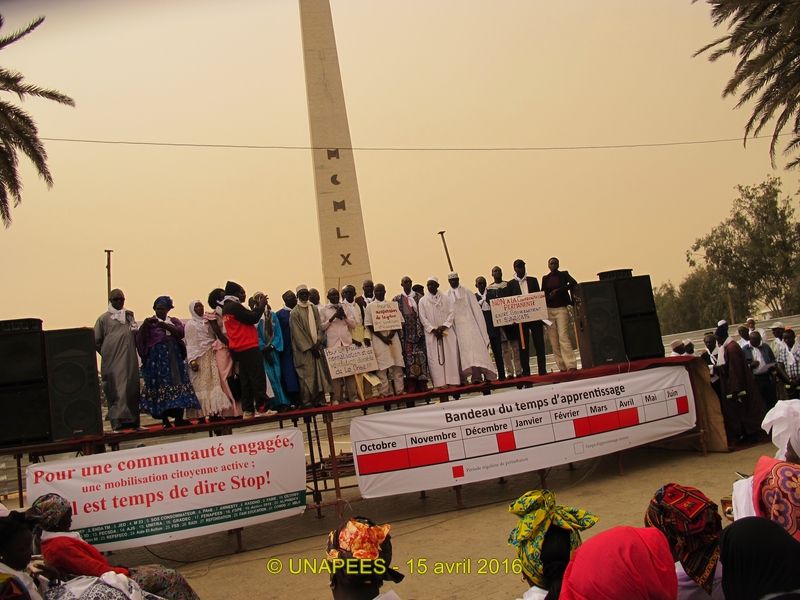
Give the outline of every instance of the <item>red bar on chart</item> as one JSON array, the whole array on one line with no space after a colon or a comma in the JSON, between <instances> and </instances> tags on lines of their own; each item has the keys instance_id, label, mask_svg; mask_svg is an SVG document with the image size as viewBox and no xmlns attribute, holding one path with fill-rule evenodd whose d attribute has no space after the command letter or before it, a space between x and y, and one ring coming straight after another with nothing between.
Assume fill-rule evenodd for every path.
<instances>
[{"instance_id":1,"label":"red bar on chart","mask_svg":"<svg viewBox=\"0 0 800 600\"><path fill-rule=\"evenodd\" d=\"M449 461L448 444L445 442L435 444L408 448L408 461L410 467L418 467L436 464L444 463Z\"/></svg>"},{"instance_id":2,"label":"red bar on chart","mask_svg":"<svg viewBox=\"0 0 800 600\"><path fill-rule=\"evenodd\" d=\"M509 432L504 432L496 434L497 440L498 448L500 452L506 452L516 450L516 442L513 431Z\"/></svg>"},{"instance_id":3,"label":"red bar on chart","mask_svg":"<svg viewBox=\"0 0 800 600\"><path fill-rule=\"evenodd\" d=\"M401 469L409 467L409 463L408 450L404 448L389 451L358 455L357 459L358 463L358 471L360 475L390 471Z\"/></svg>"}]
</instances>

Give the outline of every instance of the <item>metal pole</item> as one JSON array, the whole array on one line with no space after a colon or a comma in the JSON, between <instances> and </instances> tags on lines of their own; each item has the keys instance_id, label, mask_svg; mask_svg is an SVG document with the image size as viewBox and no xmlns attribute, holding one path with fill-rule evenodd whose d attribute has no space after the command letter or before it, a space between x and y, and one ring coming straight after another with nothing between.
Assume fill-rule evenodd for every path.
<instances>
[{"instance_id":1,"label":"metal pole","mask_svg":"<svg viewBox=\"0 0 800 600\"><path fill-rule=\"evenodd\" d=\"M450 271L453 272L454 270L452 262L449 253L447 245L445 238L445 231L441 231L437 234L441 236L441 237L449 267Z\"/></svg>"},{"instance_id":2,"label":"metal pole","mask_svg":"<svg viewBox=\"0 0 800 600\"><path fill-rule=\"evenodd\" d=\"M114 251L110 249L106 249L105 252L107 256L107 262L106 266L107 274L107 297L110 297L111 287L111 255Z\"/></svg>"}]
</instances>

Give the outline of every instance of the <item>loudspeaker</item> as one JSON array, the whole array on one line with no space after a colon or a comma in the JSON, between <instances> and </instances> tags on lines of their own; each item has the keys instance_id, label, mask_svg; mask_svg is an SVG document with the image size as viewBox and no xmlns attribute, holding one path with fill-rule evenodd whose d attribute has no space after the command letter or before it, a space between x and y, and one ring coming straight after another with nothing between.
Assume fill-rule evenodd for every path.
<instances>
[{"instance_id":1,"label":"loudspeaker","mask_svg":"<svg viewBox=\"0 0 800 600\"><path fill-rule=\"evenodd\" d=\"M44 352L43 335L41 331L14 330L0 333L0 386L21 385L36 383L44 384L46 374L44 358Z\"/></svg>"},{"instance_id":2,"label":"loudspeaker","mask_svg":"<svg viewBox=\"0 0 800 600\"><path fill-rule=\"evenodd\" d=\"M622 318L622 328L625 347L629 360L636 360L648 358L658 358L664 356L664 347L661 335L660 325L658 315L654 312L649 314Z\"/></svg>"},{"instance_id":3,"label":"loudspeaker","mask_svg":"<svg viewBox=\"0 0 800 600\"><path fill-rule=\"evenodd\" d=\"M639 276L615 279L614 284L620 316L624 317L655 313L656 309L653 291L651 281L648 274Z\"/></svg>"},{"instance_id":4,"label":"loudspeaker","mask_svg":"<svg viewBox=\"0 0 800 600\"><path fill-rule=\"evenodd\" d=\"M613 281L593 281L579 284L573 293L578 333L578 341L581 357L582 367L587 368L607 363L622 362L626 360L626 355Z\"/></svg>"},{"instance_id":5,"label":"loudspeaker","mask_svg":"<svg viewBox=\"0 0 800 600\"><path fill-rule=\"evenodd\" d=\"M0 388L0 411L3 421L0 430L0 447L15 446L45 442L50 441L50 407L47 387L45 383L31 385Z\"/></svg>"},{"instance_id":6,"label":"loudspeaker","mask_svg":"<svg viewBox=\"0 0 800 600\"><path fill-rule=\"evenodd\" d=\"M52 434L52 441L102 433L102 420L95 345L93 330L89 328L46 331L44 336L48 380Z\"/></svg>"}]
</instances>

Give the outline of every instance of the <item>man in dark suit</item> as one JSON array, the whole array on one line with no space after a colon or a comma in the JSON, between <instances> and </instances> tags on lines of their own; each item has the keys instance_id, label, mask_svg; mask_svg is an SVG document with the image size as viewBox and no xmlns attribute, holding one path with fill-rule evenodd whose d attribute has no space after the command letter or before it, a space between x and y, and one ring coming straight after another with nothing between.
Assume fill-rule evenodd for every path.
<instances>
[{"instance_id":1,"label":"man in dark suit","mask_svg":"<svg viewBox=\"0 0 800 600\"><path fill-rule=\"evenodd\" d=\"M519 345L523 376L530 375L530 360L529 349L531 337L536 354L539 375L546 375L546 362L543 325L541 321L522 323L522 332L525 339L524 350L519 335L520 326L508 327L507 334L509 338L515 340ZM511 296L541 291L537 277L527 276L525 262L521 259L516 259L513 264L515 277L509 280L505 292L505 296Z\"/></svg>"},{"instance_id":2,"label":"man in dark suit","mask_svg":"<svg viewBox=\"0 0 800 600\"><path fill-rule=\"evenodd\" d=\"M500 333L500 328L496 328L493 323L490 304L490 300L500 297L497 289L488 289L485 277L480 276L476 278L475 284L477 289L475 295L484 317L491 348L497 369L498 377L501 381L506 378L505 373Z\"/></svg>"}]
</instances>

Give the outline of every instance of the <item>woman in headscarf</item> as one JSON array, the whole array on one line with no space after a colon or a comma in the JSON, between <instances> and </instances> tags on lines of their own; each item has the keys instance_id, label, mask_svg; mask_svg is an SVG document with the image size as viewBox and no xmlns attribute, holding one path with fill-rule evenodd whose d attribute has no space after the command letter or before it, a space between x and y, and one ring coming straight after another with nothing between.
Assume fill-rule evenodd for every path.
<instances>
[{"instance_id":1,"label":"woman in headscarf","mask_svg":"<svg viewBox=\"0 0 800 600\"><path fill-rule=\"evenodd\" d=\"M185 408L199 409L200 405L190 383L186 367L186 350L183 339L185 334L184 324L178 319L168 316L168 312L174 307L171 298L167 296L159 296L154 303L155 315L144 320L137 333L137 347L143 363L142 371L144 382L141 407L154 417L162 420L165 429L173 426L168 417L173 417L175 426L191 424L183 418Z\"/></svg>"},{"instance_id":2,"label":"woman in headscarf","mask_svg":"<svg viewBox=\"0 0 800 600\"><path fill-rule=\"evenodd\" d=\"M524 579L531 587L523 596L523 600L552 600L558 598L564 573L574 550L581 544L580 532L593 526L598 521L598 517L581 509L556 504L554 493L548 490L537 490L528 492L509 505L508 510L519 517L517 525L509 534L508 543L517 548L517 556L522 566Z\"/></svg>"},{"instance_id":3,"label":"woman in headscarf","mask_svg":"<svg viewBox=\"0 0 800 600\"><path fill-rule=\"evenodd\" d=\"M222 307L225 295L224 289L216 288L210 292L208 299L208 306L216 319L209 322L216 338L213 345L215 359L219 375L220 384L230 403L229 407L223 410L222 417L242 417L241 403L236 397L230 383L234 378L234 362L228 347L228 340L223 322Z\"/></svg>"},{"instance_id":4,"label":"woman in headscarf","mask_svg":"<svg viewBox=\"0 0 800 600\"><path fill-rule=\"evenodd\" d=\"M722 528L721 519L716 505L698 489L669 482L657 491L652 499L645 515L645 526L657 528L667 537L674 560L678 584L678 600L724 600L721 585L722 574L719 559L719 541Z\"/></svg>"},{"instance_id":5,"label":"woman in headscarf","mask_svg":"<svg viewBox=\"0 0 800 600\"><path fill-rule=\"evenodd\" d=\"M377 525L372 521L364 517L353 517L340 527L330 532L328 538L326 559L331 562L330 586L332 590L334 600L374 600L380 593L384 581L401 582L405 576L392 568L392 548L390 532L391 525Z\"/></svg>"},{"instance_id":6,"label":"woman in headscarf","mask_svg":"<svg viewBox=\"0 0 800 600\"><path fill-rule=\"evenodd\" d=\"M275 313L271 309L270 302L266 302L264 315L257 325L259 348L262 352L265 374L272 391L270 408L278 412L283 412L290 409L290 402L283 390L281 383L281 373L280 354L284 348L284 343L281 328ZM257 291L256 295L262 294L268 300L267 296ZM255 305L255 298L249 300Z\"/></svg>"},{"instance_id":7,"label":"woman in headscarf","mask_svg":"<svg viewBox=\"0 0 800 600\"><path fill-rule=\"evenodd\" d=\"M217 338L209 323L216 322L216 313L205 314L202 302L194 299L189 306L191 318L185 324L185 337L187 353L187 361L190 368L189 374L194 391L201 405L201 418L208 416L211 420L220 420L222 411L230 407L230 403L221 386L219 374L215 360L215 351L213 347Z\"/></svg>"},{"instance_id":8,"label":"woman in headscarf","mask_svg":"<svg viewBox=\"0 0 800 600\"><path fill-rule=\"evenodd\" d=\"M723 565L722 585L726 600L758 600L769 595L800 591L800 543L789 535L778 525L760 517L745 517L726 527L721 536L721 547L720 560Z\"/></svg>"},{"instance_id":9,"label":"woman in headscarf","mask_svg":"<svg viewBox=\"0 0 800 600\"><path fill-rule=\"evenodd\" d=\"M100 577L110 571L126 576L134 581L145 591L159 596L167 600L199 600L197 595L182 575L176 571L159 565L145 565L129 568L111 565L97 549L83 540L78 532L71 532L72 510L69 501L56 494L46 494L36 499L28 512L29 517L37 521L41 529L41 550L46 562L54 568L68 574Z\"/></svg>"},{"instance_id":10,"label":"woman in headscarf","mask_svg":"<svg viewBox=\"0 0 800 600\"><path fill-rule=\"evenodd\" d=\"M564 575L560 596L560 600L675 600L677 596L677 581L672 554L667 540L662 532L654 528L638 528L618 526L596 535L578 548Z\"/></svg>"},{"instance_id":11,"label":"woman in headscarf","mask_svg":"<svg viewBox=\"0 0 800 600\"><path fill-rule=\"evenodd\" d=\"M800 541L800 465L785 461L781 461L768 457L762 457L758 460L753 477L753 506L756 516L767 518L781 526L796 540Z\"/></svg>"}]
</instances>

